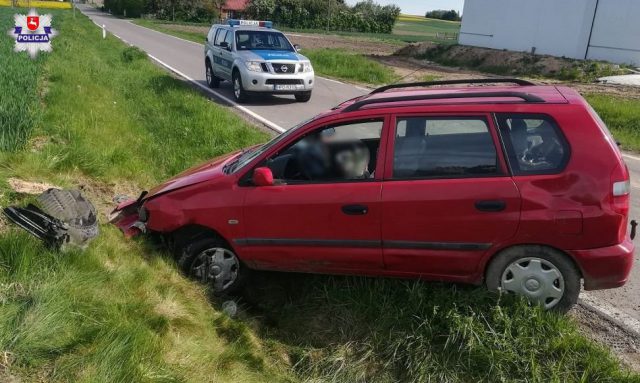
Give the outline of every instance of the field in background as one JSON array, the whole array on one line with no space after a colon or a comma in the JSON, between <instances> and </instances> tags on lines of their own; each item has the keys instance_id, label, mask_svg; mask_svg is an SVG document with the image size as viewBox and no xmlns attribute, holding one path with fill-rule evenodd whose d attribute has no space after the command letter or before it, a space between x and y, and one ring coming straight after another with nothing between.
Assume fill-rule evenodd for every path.
<instances>
[{"instance_id":1,"label":"field in background","mask_svg":"<svg viewBox=\"0 0 640 383\"><path fill-rule=\"evenodd\" d=\"M23 0L18 0L16 4L17 7L32 8L67 9L71 9L73 5L69 2L53 1ZM13 5L11 0L0 0L0 6L9 7Z\"/></svg>"}]
</instances>

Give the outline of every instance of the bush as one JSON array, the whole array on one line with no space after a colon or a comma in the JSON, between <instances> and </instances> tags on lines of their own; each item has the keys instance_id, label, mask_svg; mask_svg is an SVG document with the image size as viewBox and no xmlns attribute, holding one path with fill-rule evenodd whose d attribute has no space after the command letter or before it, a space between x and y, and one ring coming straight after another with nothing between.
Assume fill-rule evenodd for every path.
<instances>
[{"instance_id":1,"label":"bush","mask_svg":"<svg viewBox=\"0 0 640 383\"><path fill-rule=\"evenodd\" d=\"M145 0L104 0L104 9L109 10L114 14L119 15L125 15L125 13L127 17L140 17L144 9L145 5Z\"/></svg>"},{"instance_id":2,"label":"bush","mask_svg":"<svg viewBox=\"0 0 640 383\"><path fill-rule=\"evenodd\" d=\"M391 33L396 20L400 13L400 9L394 5L381 6L370 0L362 1L351 7L338 0L332 0L328 2L324 0L251 0L248 7L247 12L252 18L263 19L270 19L279 25L291 28L310 29L324 29L328 28L332 30L352 32L385 33Z\"/></svg>"},{"instance_id":3,"label":"bush","mask_svg":"<svg viewBox=\"0 0 640 383\"><path fill-rule=\"evenodd\" d=\"M191 22L210 22L218 18L218 12L214 0L104 0L104 9L110 11L114 14L119 15L126 15L128 17L140 17L142 13L154 14L158 19L186 21Z\"/></svg>"}]
</instances>

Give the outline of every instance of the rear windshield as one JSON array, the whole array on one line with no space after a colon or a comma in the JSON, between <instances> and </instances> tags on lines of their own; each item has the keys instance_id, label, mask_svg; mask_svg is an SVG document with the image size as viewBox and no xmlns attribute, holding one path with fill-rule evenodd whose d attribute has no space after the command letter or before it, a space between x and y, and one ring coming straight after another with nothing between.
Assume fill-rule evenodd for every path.
<instances>
[{"instance_id":1,"label":"rear windshield","mask_svg":"<svg viewBox=\"0 0 640 383\"><path fill-rule=\"evenodd\" d=\"M283 34L278 32L258 31L236 31L236 42L237 50L275 50L294 51L294 49Z\"/></svg>"}]
</instances>

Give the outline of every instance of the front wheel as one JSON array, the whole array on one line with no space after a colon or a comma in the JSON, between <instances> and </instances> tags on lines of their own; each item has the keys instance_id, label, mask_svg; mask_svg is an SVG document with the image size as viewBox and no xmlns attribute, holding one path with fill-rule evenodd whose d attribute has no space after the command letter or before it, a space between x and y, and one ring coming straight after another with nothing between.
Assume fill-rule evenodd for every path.
<instances>
[{"instance_id":1,"label":"front wheel","mask_svg":"<svg viewBox=\"0 0 640 383\"><path fill-rule=\"evenodd\" d=\"M307 92L296 93L295 96L297 102L308 102L311 98L312 93L311 91L307 91Z\"/></svg>"},{"instance_id":2,"label":"front wheel","mask_svg":"<svg viewBox=\"0 0 640 383\"><path fill-rule=\"evenodd\" d=\"M533 302L539 303L546 309L562 312L566 312L577 302L580 289L580 275L573 263L566 255L556 250L541 246L522 246L505 250L496 256L489 265L486 275L486 283L488 288L493 291L504 291L521 295Z\"/></svg>"},{"instance_id":3,"label":"front wheel","mask_svg":"<svg viewBox=\"0 0 640 383\"><path fill-rule=\"evenodd\" d=\"M190 277L206 285L210 286L215 294L226 294L235 292L240 288L248 271L240 261L233 251L220 238L205 238L186 246L183 251L178 263L185 273Z\"/></svg>"},{"instance_id":4,"label":"front wheel","mask_svg":"<svg viewBox=\"0 0 640 383\"><path fill-rule=\"evenodd\" d=\"M237 70L233 75L232 79L233 83L233 86L234 96L237 102L243 102L247 100L248 99L248 95L246 91L245 91L242 83L242 79L240 74Z\"/></svg>"}]
</instances>

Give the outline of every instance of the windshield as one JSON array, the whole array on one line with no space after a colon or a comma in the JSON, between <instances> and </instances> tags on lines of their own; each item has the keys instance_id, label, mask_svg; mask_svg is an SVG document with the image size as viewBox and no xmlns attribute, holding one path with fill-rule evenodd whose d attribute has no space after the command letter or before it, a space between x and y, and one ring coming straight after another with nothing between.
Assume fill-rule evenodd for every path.
<instances>
[{"instance_id":1,"label":"windshield","mask_svg":"<svg viewBox=\"0 0 640 383\"><path fill-rule=\"evenodd\" d=\"M252 149L243 153L235 160L227 164L227 169L224 173L233 173L242 168L266 151L291 135L301 127L312 121L316 117L305 121L275 137L270 141L261 146Z\"/></svg>"},{"instance_id":2,"label":"windshield","mask_svg":"<svg viewBox=\"0 0 640 383\"><path fill-rule=\"evenodd\" d=\"M236 44L237 50L275 50L294 51L294 49L286 38L282 33L277 32L259 31L248 30L246 31L236 31Z\"/></svg>"}]
</instances>

